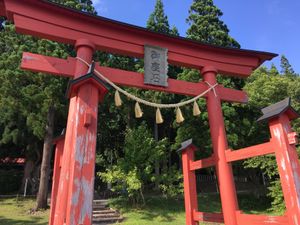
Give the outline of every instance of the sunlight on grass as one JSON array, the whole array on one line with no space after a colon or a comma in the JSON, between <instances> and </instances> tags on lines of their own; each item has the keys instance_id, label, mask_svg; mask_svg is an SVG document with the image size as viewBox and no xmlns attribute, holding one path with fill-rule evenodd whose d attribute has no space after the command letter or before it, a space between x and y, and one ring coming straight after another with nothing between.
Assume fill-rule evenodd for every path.
<instances>
[{"instance_id":1,"label":"sunlight on grass","mask_svg":"<svg viewBox=\"0 0 300 225\"><path fill-rule=\"evenodd\" d=\"M46 225L48 224L48 220L49 210L41 211L34 214L34 215L30 214L30 210L35 207L35 200L33 199L13 198L9 198L7 199L0 199L0 224L7 225Z\"/></svg>"}]
</instances>

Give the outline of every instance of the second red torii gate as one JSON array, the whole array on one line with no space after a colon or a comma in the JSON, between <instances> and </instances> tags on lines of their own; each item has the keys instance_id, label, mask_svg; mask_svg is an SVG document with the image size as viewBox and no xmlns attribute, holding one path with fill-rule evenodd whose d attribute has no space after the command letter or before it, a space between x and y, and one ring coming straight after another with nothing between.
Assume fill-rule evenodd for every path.
<instances>
[{"instance_id":1,"label":"second red torii gate","mask_svg":"<svg viewBox=\"0 0 300 225\"><path fill-rule=\"evenodd\" d=\"M122 85L186 95L195 96L205 91L208 87L205 83L216 84L216 76L218 72L223 74L237 76L245 78L264 61L271 59L277 55L270 53L217 47L185 39L152 32L145 29L76 11L42 0L0 0L0 15L5 16L14 23L18 32L69 44L75 45L77 56L91 64L94 50L100 50L139 58L143 57L145 44L167 48L169 52L168 61L172 64L201 70L204 82L193 83L169 79L169 87L165 88L143 85L143 74L97 66L96 68L113 82ZM92 207L94 170L96 139L98 102L103 99L107 91L105 87L95 81L81 83L72 94L70 100L69 113L60 173L59 185L57 189L56 204L50 224L59 225L77 225L81 224L88 225L92 224ZM216 88L217 97L211 92L206 95L210 126L213 130L212 135L214 154L218 158L217 167L224 220L227 225L237 225L236 214L238 207L230 163L226 162L225 151L228 147L221 106L221 101L239 102L243 103L247 102L247 96L244 92L223 87L219 84ZM65 60L28 53L23 53L22 68L39 72L43 72L70 77L76 79L85 77L88 67L72 57Z\"/></svg>"},{"instance_id":2,"label":"second red torii gate","mask_svg":"<svg viewBox=\"0 0 300 225\"><path fill-rule=\"evenodd\" d=\"M300 165L296 148L295 146L298 142L296 133L291 129L290 121L299 118L299 114L291 107L291 99L288 98L261 110L264 115L257 121L268 120L271 136L270 142L264 143L237 150L227 149L225 152L225 159L227 163L264 155L275 154L286 208L286 213L282 216L260 215L252 215L246 214L241 211L237 210L235 217L237 224L242 225L295 225L300 221ZM224 223L224 213L214 213L198 212L198 206L196 189L196 182L195 171L214 166L218 167L218 157L214 152L210 157L205 159L195 160L195 152L197 149L192 143L191 139L182 143L182 147L178 151L182 153L182 161L184 177L184 190L186 210L186 217L187 225L195 225L200 221ZM211 131L212 135L215 131L213 127ZM218 176L222 176L220 173Z\"/></svg>"}]
</instances>

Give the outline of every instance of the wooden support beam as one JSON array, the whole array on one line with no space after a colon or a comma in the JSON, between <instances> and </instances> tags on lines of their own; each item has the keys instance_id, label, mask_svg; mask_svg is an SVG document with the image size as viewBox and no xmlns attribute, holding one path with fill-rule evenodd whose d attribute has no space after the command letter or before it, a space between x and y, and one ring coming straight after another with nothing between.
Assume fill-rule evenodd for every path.
<instances>
[{"instance_id":1,"label":"wooden support beam","mask_svg":"<svg viewBox=\"0 0 300 225\"><path fill-rule=\"evenodd\" d=\"M223 223L224 223L224 218L222 213L215 213L199 212L194 212L194 219L195 221L206 222Z\"/></svg>"},{"instance_id":2,"label":"wooden support beam","mask_svg":"<svg viewBox=\"0 0 300 225\"><path fill-rule=\"evenodd\" d=\"M260 215L252 215L244 214L240 211L236 211L238 212L236 213L238 225L286 225L290 224L287 217L285 216L278 216Z\"/></svg>"},{"instance_id":3,"label":"wooden support beam","mask_svg":"<svg viewBox=\"0 0 300 225\"><path fill-rule=\"evenodd\" d=\"M272 142L269 142L265 143L249 147L237 150L231 151L233 150L227 150L226 153L226 158L227 162L230 162L242 160L249 158L265 155L274 153L275 152L275 148Z\"/></svg>"},{"instance_id":4,"label":"wooden support beam","mask_svg":"<svg viewBox=\"0 0 300 225\"><path fill-rule=\"evenodd\" d=\"M175 94L185 95L192 96L196 96L207 90L208 87L206 83L202 82L196 83L172 79L168 80L169 85L167 88L163 87L147 85L144 84L144 75L140 73L105 67L100 66L96 64L96 69L109 79L116 84L124 86L134 87L143 89L167 92ZM25 52L22 59L21 68L27 70L38 72L42 72L72 78L74 73L74 66L76 62L76 58L69 57L68 59L63 59L30 53ZM220 85L216 87L217 92L222 100L232 102L246 103L248 100L247 94L242 91L226 88Z\"/></svg>"},{"instance_id":5,"label":"wooden support beam","mask_svg":"<svg viewBox=\"0 0 300 225\"><path fill-rule=\"evenodd\" d=\"M210 157L205 159L199 160L192 162L191 163L190 170L196 170L206 168L213 166L215 166L215 160L214 156L212 156Z\"/></svg>"},{"instance_id":6,"label":"wooden support beam","mask_svg":"<svg viewBox=\"0 0 300 225\"><path fill-rule=\"evenodd\" d=\"M61 136L57 138L53 141L56 146L55 147L55 156L53 172L52 183L51 203L49 221L49 225L54 225L55 207L56 207L58 190L59 186L59 182L61 173L62 161L64 145L65 137L63 134L62 136Z\"/></svg>"},{"instance_id":7,"label":"wooden support beam","mask_svg":"<svg viewBox=\"0 0 300 225\"><path fill-rule=\"evenodd\" d=\"M28 70L35 72L39 72L52 74L54 75L72 78L74 77L74 70L76 62L76 58L69 57L66 59L64 59L53 57L41 55L27 52L23 52L21 65L21 69Z\"/></svg>"},{"instance_id":8,"label":"wooden support beam","mask_svg":"<svg viewBox=\"0 0 300 225\"><path fill-rule=\"evenodd\" d=\"M193 162L196 149L196 148L193 144L182 150L182 167L183 171L184 189L185 213L186 211L186 225L198 225L197 221L194 218L194 214L198 209L198 203L196 185L196 180L195 171L191 171L190 168L191 162Z\"/></svg>"}]
</instances>

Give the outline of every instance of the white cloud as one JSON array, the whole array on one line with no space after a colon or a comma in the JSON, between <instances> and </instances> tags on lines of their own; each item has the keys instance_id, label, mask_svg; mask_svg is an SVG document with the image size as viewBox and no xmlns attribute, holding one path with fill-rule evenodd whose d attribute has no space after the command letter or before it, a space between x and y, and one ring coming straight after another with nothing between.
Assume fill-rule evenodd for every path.
<instances>
[{"instance_id":1,"label":"white cloud","mask_svg":"<svg viewBox=\"0 0 300 225\"><path fill-rule=\"evenodd\" d=\"M104 1L102 0L92 0L93 4L93 5L100 16L104 14L108 11L107 7Z\"/></svg>"}]
</instances>

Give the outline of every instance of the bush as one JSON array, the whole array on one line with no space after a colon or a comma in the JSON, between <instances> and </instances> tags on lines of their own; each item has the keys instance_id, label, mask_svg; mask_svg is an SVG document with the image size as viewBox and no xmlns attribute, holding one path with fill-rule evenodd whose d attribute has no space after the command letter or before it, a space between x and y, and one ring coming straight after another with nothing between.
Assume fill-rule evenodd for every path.
<instances>
[{"instance_id":1,"label":"bush","mask_svg":"<svg viewBox=\"0 0 300 225\"><path fill-rule=\"evenodd\" d=\"M183 194L183 176L181 172L182 171L177 170L176 165L168 169L168 168L163 170L159 178L159 183L160 183L159 187L162 192L163 196L169 198L173 198Z\"/></svg>"},{"instance_id":2,"label":"bush","mask_svg":"<svg viewBox=\"0 0 300 225\"><path fill-rule=\"evenodd\" d=\"M116 192L122 195L128 196L129 198L135 202L139 202L139 197L144 198L141 194L142 183L137 174L137 170L135 169L132 170L127 173L119 166L114 166L110 169L107 169L106 172L101 173L101 172L97 174L105 182L113 184L112 189L112 191Z\"/></svg>"},{"instance_id":3,"label":"bush","mask_svg":"<svg viewBox=\"0 0 300 225\"><path fill-rule=\"evenodd\" d=\"M161 140L157 142L153 139L151 132L144 122L140 126L134 129L126 129L124 152L124 157L119 159L116 166L106 170L106 172L98 174L104 182L112 183L114 191L125 194L133 201L137 203L141 201L144 203L143 190L144 186L155 181L156 178L154 172L155 161L162 159L166 151L166 147L168 143L166 139Z\"/></svg>"},{"instance_id":4,"label":"bush","mask_svg":"<svg viewBox=\"0 0 300 225\"><path fill-rule=\"evenodd\" d=\"M281 184L280 180L278 178L278 180L271 182L271 186L268 188L270 192L269 191L268 196L272 198L272 207L271 209L277 212L282 213L286 210L283 193L282 191Z\"/></svg>"}]
</instances>

